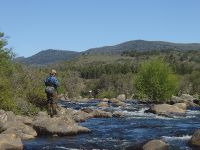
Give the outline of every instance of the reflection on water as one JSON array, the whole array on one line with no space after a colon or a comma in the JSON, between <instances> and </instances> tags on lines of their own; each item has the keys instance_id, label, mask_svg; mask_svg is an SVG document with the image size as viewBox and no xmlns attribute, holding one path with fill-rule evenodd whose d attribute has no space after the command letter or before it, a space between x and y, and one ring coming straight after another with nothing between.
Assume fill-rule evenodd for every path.
<instances>
[{"instance_id":1,"label":"reflection on water","mask_svg":"<svg viewBox=\"0 0 200 150\"><path fill-rule=\"evenodd\" d=\"M200 112L195 110L195 111L188 110L186 117L178 117L170 118L154 115L156 114L144 113L148 106L134 103L128 101L128 107L123 109L119 107L115 107L107 108L106 111L110 111L112 112L116 111L120 112L124 114L124 118L96 118L90 119L85 122L81 123L83 126L87 127L93 131L88 134L83 134L74 136L58 137L39 137L32 140L24 141L25 149L29 150L36 149L64 149L68 150L77 149L107 149L111 150L115 149L117 150L126 149L130 149L142 144L147 141L153 139L161 139L165 141L171 145L171 149L178 150L193 150L194 148L188 147L187 143L190 138L192 134L196 129L200 128ZM94 108L97 102L95 100L89 103L78 103L64 102L61 104L65 106L70 108L79 109L85 107L90 107Z\"/></svg>"}]
</instances>

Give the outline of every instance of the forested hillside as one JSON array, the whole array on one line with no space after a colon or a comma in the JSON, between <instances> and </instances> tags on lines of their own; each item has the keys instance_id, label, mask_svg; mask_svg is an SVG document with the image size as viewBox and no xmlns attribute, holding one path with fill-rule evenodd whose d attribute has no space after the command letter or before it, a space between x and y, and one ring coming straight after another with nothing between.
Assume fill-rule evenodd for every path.
<instances>
[{"instance_id":1,"label":"forested hillside","mask_svg":"<svg viewBox=\"0 0 200 150\"><path fill-rule=\"evenodd\" d=\"M157 51L165 50L169 50L171 49L176 50L180 50L184 51L189 50L200 50L200 44L198 43L175 43L160 41L154 41L136 40L132 40L134 41L130 41L119 44L112 46L108 46L97 48L93 48L86 51L85 52L85 53L96 54L120 54L125 51L148 51L159 50Z\"/></svg>"},{"instance_id":2,"label":"forested hillside","mask_svg":"<svg viewBox=\"0 0 200 150\"><path fill-rule=\"evenodd\" d=\"M183 51L188 51L192 50L199 51L200 49L200 44L198 43L190 43L186 44L174 43L159 41L151 41L137 40L133 40L135 41L130 41L122 43L117 45L111 46L107 46L98 48L94 48L81 52L70 51L62 50L58 50L50 49L42 51L32 56L27 58L21 57L15 58L15 61L20 62L24 64L35 65L47 65L60 62L62 61L66 61L71 60L78 57L82 55L103 55L120 55L129 52L141 52L162 51L168 51L172 50ZM96 59L100 59L97 56Z\"/></svg>"},{"instance_id":3,"label":"forested hillside","mask_svg":"<svg viewBox=\"0 0 200 150\"><path fill-rule=\"evenodd\" d=\"M16 61L20 62L24 64L35 65L46 65L56 63L61 61L65 61L70 60L80 55L80 53L79 52L71 51L61 50L47 49L49 50L45 50L38 53L32 56L27 58L21 57L15 59L15 61Z\"/></svg>"}]
</instances>

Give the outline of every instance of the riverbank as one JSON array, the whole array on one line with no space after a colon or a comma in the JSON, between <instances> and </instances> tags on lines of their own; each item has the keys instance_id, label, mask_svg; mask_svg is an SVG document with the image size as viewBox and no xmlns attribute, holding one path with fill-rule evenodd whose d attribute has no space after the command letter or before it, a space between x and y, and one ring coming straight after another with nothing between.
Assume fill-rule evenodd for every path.
<instances>
[{"instance_id":1,"label":"riverbank","mask_svg":"<svg viewBox=\"0 0 200 150\"><path fill-rule=\"evenodd\" d=\"M184 115L174 114L170 116L150 113L145 113L148 109L152 107L152 104L142 104L135 100L130 100L120 101L124 104L120 106L116 106L116 101L113 100L105 106L99 104L107 102L104 100L98 100L92 99L86 102L60 101L59 105L60 108L59 115L53 118L47 116L46 112L41 112L36 116L32 118L28 117L16 116L12 113L4 112L8 115L4 119L4 125L11 121L10 128L7 124L7 129L1 125L1 129L5 129L0 135L13 131L13 125L16 132L11 134L16 134L22 141L24 149L99 149L134 149L132 148L142 149L143 145L151 140L161 140L167 144L171 149L196 149L188 144L189 141L196 130L200 128L200 112L197 110L190 110L189 107L184 111ZM25 130L30 126L35 132L31 130ZM23 129L18 126L22 126L23 123ZM200 109L197 106L196 109ZM0 119L3 116L2 113Z\"/></svg>"}]
</instances>

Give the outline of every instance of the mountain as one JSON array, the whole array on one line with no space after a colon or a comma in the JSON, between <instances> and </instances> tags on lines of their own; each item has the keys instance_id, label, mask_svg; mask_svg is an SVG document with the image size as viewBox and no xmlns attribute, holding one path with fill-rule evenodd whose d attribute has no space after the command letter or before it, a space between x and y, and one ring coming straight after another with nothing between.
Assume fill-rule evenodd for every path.
<instances>
[{"instance_id":1,"label":"mountain","mask_svg":"<svg viewBox=\"0 0 200 150\"><path fill-rule=\"evenodd\" d=\"M132 40L134 41L130 41L119 44L112 46L106 46L97 48L93 48L86 51L84 52L87 54L119 54L123 52L124 51L144 51L161 50L167 50L171 49L176 50L200 50L200 43L175 43L159 41L152 41L136 40Z\"/></svg>"},{"instance_id":2,"label":"mountain","mask_svg":"<svg viewBox=\"0 0 200 150\"><path fill-rule=\"evenodd\" d=\"M20 62L25 64L38 65L46 65L56 63L61 61L65 61L70 60L80 55L80 53L79 52L71 51L61 50L47 49L49 50L44 50L30 57L24 58L26 57L19 57L14 59L14 61Z\"/></svg>"},{"instance_id":3,"label":"mountain","mask_svg":"<svg viewBox=\"0 0 200 150\"><path fill-rule=\"evenodd\" d=\"M125 51L142 51L140 52L159 50L157 51L164 50L181 50L185 51L190 50L195 50L200 51L200 43L175 43L160 41L150 41L138 40L134 40L111 46L107 46L96 48L89 49L85 51L81 52L58 50L50 49L42 51L32 56L27 58L21 57L16 58L15 61L25 63L23 64L42 65L46 65L56 63L62 61L72 60L73 59L77 57L82 55L84 56L88 54L96 55L97 54L102 54L111 55L120 54ZM98 57L94 57L95 59L99 57L101 56L98 56ZM90 57L89 57L89 59L94 59ZM106 57L106 59L110 59L108 58Z\"/></svg>"}]
</instances>

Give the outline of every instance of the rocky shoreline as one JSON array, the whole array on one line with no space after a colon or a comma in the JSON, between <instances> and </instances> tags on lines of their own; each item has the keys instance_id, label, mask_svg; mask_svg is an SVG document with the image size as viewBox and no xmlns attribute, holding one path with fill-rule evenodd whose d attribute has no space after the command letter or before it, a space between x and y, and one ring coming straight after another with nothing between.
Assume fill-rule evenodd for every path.
<instances>
[{"instance_id":1,"label":"rocky shoreline","mask_svg":"<svg viewBox=\"0 0 200 150\"><path fill-rule=\"evenodd\" d=\"M13 112L8 111L0 110L0 149L14 149L19 150L23 149L22 141L32 139L42 135L53 136L67 136L80 134L85 133L89 133L92 131L87 128L80 125L79 123L86 121L91 118L104 118L119 117L123 117L123 114L118 112L108 112L100 108L109 108L111 104L117 107L126 107L125 99L113 98L115 99L102 99L97 105L98 109L84 108L77 110L70 108L66 108L59 106L58 111L58 115L52 118L48 116L46 112L39 112L37 116L32 117L15 115ZM172 105L168 104L151 104L148 110L144 111L147 113L152 113L163 116L172 117L178 115L184 116L188 108L193 107L198 107L200 106L194 103L195 99L188 95L184 95L181 97L172 97L180 100ZM155 139L151 141L148 141L141 146L140 149L147 150L151 147L152 150L156 149L161 150L169 149L169 145L163 141L159 139ZM200 147L200 130L197 130L193 135L189 143L191 146ZM84 101L86 102L86 98Z\"/></svg>"}]
</instances>

